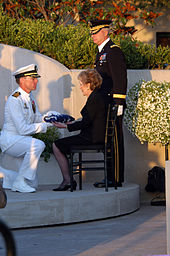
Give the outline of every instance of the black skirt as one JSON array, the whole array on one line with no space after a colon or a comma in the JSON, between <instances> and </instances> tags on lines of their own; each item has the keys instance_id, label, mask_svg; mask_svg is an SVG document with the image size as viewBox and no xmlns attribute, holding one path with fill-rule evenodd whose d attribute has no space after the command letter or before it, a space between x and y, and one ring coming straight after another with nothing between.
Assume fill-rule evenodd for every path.
<instances>
[{"instance_id":1,"label":"black skirt","mask_svg":"<svg viewBox=\"0 0 170 256\"><path fill-rule=\"evenodd\" d=\"M59 150L64 154L66 155L70 153L70 147L73 145L91 145L92 143L91 141L85 138L80 135L75 135L67 137L60 139L59 139L55 141L54 142L54 143Z\"/></svg>"}]
</instances>

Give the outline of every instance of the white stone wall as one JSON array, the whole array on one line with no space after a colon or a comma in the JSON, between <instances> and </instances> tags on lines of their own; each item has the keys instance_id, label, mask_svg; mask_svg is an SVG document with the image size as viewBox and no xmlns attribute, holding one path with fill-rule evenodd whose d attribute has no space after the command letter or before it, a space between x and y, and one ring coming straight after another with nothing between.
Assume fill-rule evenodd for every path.
<instances>
[{"instance_id":1,"label":"white stone wall","mask_svg":"<svg viewBox=\"0 0 170 256\"><path fill-rule=\"evenodd\" d=\"M12 74L17 68L34 63L38 65L41 77L39 80L39 84L38 88L34 94L35 94L39 106L39 110L44 113L51 109L58 110L56 111L63 112L64 110L64 103L63 101L64 97L69 97L69 95L64 95L64 90L66 93L66 86L71 84L71 76L69 75L70 71L63 65L46 56L24 49L0 44L0 86L1 90L0 99L0 127L2 127L3 121L3 113L5 101L12 91L18 87Z\"/></svg>"},{"instance_id":2,"label":"white stone wall","mask_svg":"<svg viewBox=\"0 0 170 256\"><path fill-rule=\"evenodd\" d=\"M39 107L39 109L43 114L49 110L55 110L59 112L66 113L73 115L76 119L80 118L80 111L86 100L86 99L81 93L77 79L78 74L82 70L70 70L58 62L46 56L27 50L15 47L0 44L0 125L1 129L3 122L4 105L7 98L17 85L12 74L13 71L22 66L34 63L38 65L41 77L39 80L39 85L37 91L34 93L36 97ZM125 148L125 181L140 184L141 198L143 201L150 200L152 194L145 192L144 188L147 181L147 173L149 169L156 165L165 167L164 147L158 144L154 145L146 143L142 144L130 134L128 130L124 126ZM170 81L170 70L128 70L128 88L129 88L141 79L147 80L166 81ZM55 175L58 170L58 165L55 164L55 160L53 158L53 165L50 161L50 167L48 170L46 162L43 167L42 160L38 172L41 184L55 182L53 183L60 182L60 175ZM85 181L95 181L101 174L86 174L84 177ZM68 132L62 133L63 136L68 135Z\"/></svg>"}]
</instances>

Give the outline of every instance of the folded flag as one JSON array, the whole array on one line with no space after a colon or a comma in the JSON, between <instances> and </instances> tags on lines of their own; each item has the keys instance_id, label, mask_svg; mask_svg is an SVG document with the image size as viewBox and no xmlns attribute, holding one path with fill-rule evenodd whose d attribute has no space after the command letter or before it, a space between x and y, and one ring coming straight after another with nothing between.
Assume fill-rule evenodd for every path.
<instances>
[{"instance_id":1,"label":"folded flag","mask_svg":"<svg viewBox=\"0 0 170 256\"><path fill-rule=\"evenodd\" d=\"M52 114L44 116L44 121L47 122L51 123L54 122L59 122L63 123L70 122L75 120L76 119L71 116L66 114L62 114L55 112L57 114L50 113Z\"/></svg>"}]
</instances>

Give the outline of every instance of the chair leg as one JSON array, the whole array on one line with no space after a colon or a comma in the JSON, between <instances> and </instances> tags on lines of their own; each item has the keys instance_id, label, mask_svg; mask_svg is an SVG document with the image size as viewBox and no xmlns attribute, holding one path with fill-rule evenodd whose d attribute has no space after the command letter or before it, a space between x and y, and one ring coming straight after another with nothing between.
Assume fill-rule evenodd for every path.
<instances>
[{"instance_id":1,"label":"chair leg","mask_svg":"<svg viewBox=\"0 0 170 256\"><path fill-rule=\"evenodd\" d=\"M112 168L114 175L114 188L117 189L117 185L116 176L116 168L115 163L116 159L114 158L112 158L112 163L111 161ZM114 147L112 144L111 150L112 152L112 156L114 153L114 148L112 147Z\"/></svg>"},{"instance_id":2,"label":"chair leg","mask_svg":"<svg viewBox=\"0 0 170 256\"><path fill-rule=\"evenodd\" d=\"M105 191L108 192L108 185L107 172L107 159L106 155L107 153L105 148L104 159L104 172L105 186Z\"/></svg>"},{"instance_id":3,"label":"chair leg","mask_svg":"<svg viewBox=\"0 0 170 256\"><path fill-rule=\"evenodd\" d=\"M79 189L82 190L82 169L81 171L82 167L82 153L79 153L79 170L80 168L79 175Z\"/></svg>"},{"instance_id":4,"label":"chair leg","mask_svg":"<svg viewBox=\"0 0 170 256\"><path fill-rule=\"evenodd\" d=\"M70 156L70 178L71 190L69 191L73 192L73 153L71 153Z\"/></svg>"}]
</instances>

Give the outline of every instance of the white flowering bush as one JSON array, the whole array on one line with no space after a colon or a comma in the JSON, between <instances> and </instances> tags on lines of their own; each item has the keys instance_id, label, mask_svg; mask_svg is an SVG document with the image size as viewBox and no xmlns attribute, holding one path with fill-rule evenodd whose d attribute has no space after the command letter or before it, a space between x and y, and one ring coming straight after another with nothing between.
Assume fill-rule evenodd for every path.
<instances>
[{"instance_id":1,"label":"white flowering bush","mask_svg":"<svg viewBox=\"0 0 170 256\"><path fill-rule=\"evenodd\" d=\"M163 145L169 144L170 126L170 112L169 108L170 104L170 82L142 81L136 84L128 90L127 97L127 108L125 111L124 122L130 132L137 137L140 141L142 143L146 141L150 143L155 143L159 142Z\"/></svg>"}]
</instances>

